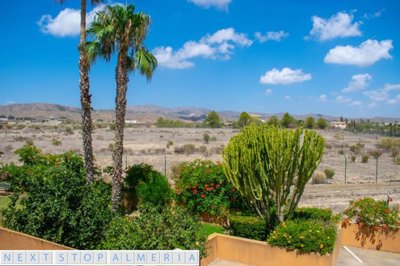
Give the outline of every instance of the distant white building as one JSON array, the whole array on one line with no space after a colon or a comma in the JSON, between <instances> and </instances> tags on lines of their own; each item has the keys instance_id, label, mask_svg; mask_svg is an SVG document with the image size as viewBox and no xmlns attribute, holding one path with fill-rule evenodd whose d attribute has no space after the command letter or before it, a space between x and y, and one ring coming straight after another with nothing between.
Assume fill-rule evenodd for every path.
<instances>
[{"instance_id":1,"label":"distant white building","mask_svg":"<svg viewBox=\"0 0 400 266\"><path fill-rule=\"evenodd\" d=\"M136 120L125 120L125 123L128 124L140 124L140 122Z\"/></svg>"},{"instance_id":2,"label":"distant white building","mask_svg":"<svg viewBox=\"0 0 400 266\"><path fill-rule=\"evenodd\" d=\"M347 126L346 122L342 121L331 121L330 123L333 128L346 129L347 127Z\"/></svg>"}]
</instances>

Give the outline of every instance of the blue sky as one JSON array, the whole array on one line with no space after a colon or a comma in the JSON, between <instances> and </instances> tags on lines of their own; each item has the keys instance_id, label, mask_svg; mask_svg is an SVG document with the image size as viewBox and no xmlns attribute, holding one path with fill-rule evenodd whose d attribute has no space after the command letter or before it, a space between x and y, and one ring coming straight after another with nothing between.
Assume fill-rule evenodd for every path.
<instances>
[{"instance_id":1,"label":"blue sky","mask_svg":"<svg viewBox=\"0 0 400 266\"><path fill-rule=\"evenodd\" d=\"M276 1L246 0L140 0L120 2L134 4L138 10L151 14L152 22L146 45L158 57L159 65L151 82L146 82L145 78L135 73L131 74L128 93L128 105L154 104L169 107L187 106L204 107L220 111L227 110L274 113L287 111L294 114L317 113L349 117L400 116L400 34L400 1L348 0L305 1L287 0ZM21 0L3 2L3 14L0 18L2 40L0 44L0 104L38 102L45 102L79 106L78 67L79 0L68 0L62 5L52 0L37 1L34 5ZM99 60L92 66L90 74L94 108L113 108L115 93L115 59L108 63ZM90 7L88 17L92 19L96 11L104 6ZM111 4L119 1L105 2Z\"/></svg>"}]
</instances>

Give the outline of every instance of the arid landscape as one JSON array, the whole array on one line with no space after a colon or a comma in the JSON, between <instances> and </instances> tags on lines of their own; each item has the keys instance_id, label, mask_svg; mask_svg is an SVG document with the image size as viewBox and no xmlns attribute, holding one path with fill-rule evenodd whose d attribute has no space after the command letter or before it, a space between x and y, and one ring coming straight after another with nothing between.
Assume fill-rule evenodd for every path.
<instances>
[{"instance_id":1,"label":"arid landscape","mask_svg":"<svg viewBox=\"0 0 400 266\"><path fill-rule=\"evenodd\" d=\"M400 202L400 166L395 164L389 153L383 153L378 162L378 184L375 183L376 167L376 161L371 155L367 163L362 163L361 156L376 148L376 146L383 137L375 135L359 134L337 130L320 130L326 141L325 154L318 170L322 171L327 168L332 168L336 174L330 179L326 179L326 184L309 184L300 205L309 206L330 207L337 211L341 210L347 205L349 200L370 195L385 200L388 192L395 202ZM124 164L130 165L144 162L151 165L162 173L166 173L168 177L172 177L173 168L182 162L198 159L207 159L215 161L222 161L221 152L225 144L240 130L227 128L217 129L189 128L162 128L140 126L125 128L125 149ZM69 150L81 152L81 133L76 124L62 124L57 126L42 126L36 125L18 126L0 131L0 151L5 152L1 158L1 163L18 162L18 158L14 151L24 145L27 141L31 141L46 153L59 153ZM112 165L112 147L114 131L107 126L98 125L93 135L95 156L97 165L102 167ZM361 148L357 155L349 149L358 143ZM347 184L345 184L345 155L347 159ZM204 135L208 135L210 140L207 144L204 140ZM351 156L355 156L356 161L352 162ZM342 149L345 154L340 154Z\"/></svg>"}]
</instances>

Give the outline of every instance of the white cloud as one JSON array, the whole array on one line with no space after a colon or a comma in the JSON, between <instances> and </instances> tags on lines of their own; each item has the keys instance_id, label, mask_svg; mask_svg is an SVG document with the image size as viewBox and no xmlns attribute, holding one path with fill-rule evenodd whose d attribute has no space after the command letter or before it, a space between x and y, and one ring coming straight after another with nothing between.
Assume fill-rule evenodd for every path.
<instances>
[{"instance_id":1,"label":"white cloud","mask_svg":"<svg viewBox=\"0 0 400 266\"><path fill-rule=\"evenodd\" d=\"M289 36L289 33L287 33L283 31L279 31L275 32L271 31L264 34L263 34L260 32L256 32L254 35L256 39L257 40L261 43L263 43L269 41L276 41L278 42L285 38Z\"/></svg>"},{"instance_id":2,"label":"white cloud","mask_svg":"<svg viewBox=\"0 0 400 266\"><path fill-rule=\"evenodd\" d=\"M158 47L153 50L153 53L157 59L159 65L167 68L178 69L184 69L193 67L194 63L190 59L197 58L205 58L216 59L229 60L232 53L237 46L243 47L252 45L252 41L247 38L246 34L236 32L234 28L227 28L218 31L211 35L207 34L198 41L188 41L179 49L175 51L170 46L164 47L165 46Z\"/></svg>"},{"instance_id":3,"label":"white cloud","mask_svg":"<svg viewBox=\"0 0 400 266\"><path fill-rule=\"evenodd\" d=\"M327 100L327 95L323 94L321 95L320 95L317 101L320 102L326 102Z\"/></svg>"},{"instance_id":4,"label":"white cloud","mask_svg":"<svg viewBox=\"0 0 400 266\"><path fill-rule=\"evenodd\" d=\"M384 85L383 90L387 92L396 91L400 91L400 84L390 84L388 83Z\"/></svg>"},{"instance_id":5,"label":"white cloud","mask_svg":"<svg viewBox=\"0 0 400 266\"><path fill-rule=\"evenodd\" d=\"M227 10L229 5L230 4L232 0L187 0L190 2L198 6L205 8L215 7L215 8L223 10Z\"/></svg>"},{"instance_id":6,"label":"white cloud","mask_svg":"<svg viewBox=\"0 0 400 266\"><path fill-rule=\"evenodd\" d=\"M368 108L373 108L378 107L378 104L375 102L373 102L367 105Z\"/></svg>"},{"instance_id":7,"label":"white cloud","mask_svg":"<svg viewBox=\"0 0 400 266\"><path fill-rule=\"evenodd\" d=\"M366 74L362 74L354 75L352 76L351 80L346 88L342 89L342 93L354 92L363 90L368 87L368 83L372 78L367 72Z\"/></svg>"},{"instance_id":8,"label":"white cloud","mask_svg":"<svg viewBox=\"0 0 400 266\"><path fill-rule=\"evenodd\" d=\"M400 94L395 95L396 91L400 91L400 84L393 84L387 83L381 88L376 90L372 90L366 91L362 94L367 97L374 103L379 103L379 102L393 105L394 104L400 104Z\"/></svg>"},{"instance_id":9,"label":"white cloud","mask_svg":"<svg viewBox=\"0 0 400 266\"><path fill-rule=\"evenodd\" d=\"M292 98L288 95L284 97L284 100L290 100Z\"/></svg>"},{"instance_id":10,"label":"white cloud","mask_svg":"<svg viewBox=\"0 0 400 266\"><path fill-rule=\"evenodd\" d=\"M380 41L368 39L359 46L355 47L349 45L345 46L337 46L329 51L324 59L325 63L343 64L361 66L368 66L373 64L382 59L390 59L391 57L389 52L393 47L392 40L388 40Z\"/></svg>"},{"instance_id":11,"label":"white cloud","mask_svg":"<svg viewBox=\"0 0 400 266\"><path fill-rule=\"evenodd\" d=\"M80 10L78 9L65 8L54 18L50 15L43 15L38 22L41 31L47 34L53 35L58 37L75 36L79 35L80 31ZM86 17L87 23L85 24L89 25L93 21L95 16L97 12L101 11L106 5L99 5L88 13Z\"/></svg>"},{"instance_id":12,"label":"white cloud","mask_svg":"<svg viewBox=\"0 0 400 266\"><path fill-rule=\"evenodd\" d=\"M381 17L383 12L387 10L386 9L382 9L378 11L373 13L366 13L364 14L364 18L369 20L372 19Z\"/></svg>"},{"instance_id":13,"label":"white cloud","mask_svg":"<svg viewBox=\"0 0 400 266\"><path fill-rule=\"evenodd\" d=\"M336 97L336 101L339 103L348 103L352 101L350 98L345 97L341 95L339 95Z\"/></svg>"},{"instance_id":14,"label":"white cloud","mask_svg":"<svg viewBox=\"0 0 400 266\"><path fill-rule=\"evenodd\" d=\"M272 94L272 89L266 89L264 93L265 96L268 96Z\"/></svg>"},{"instance_id":15,"label":"white cloud","mask_svg":"<svg viewBox=\"0 0 400 266\"><path fill-rule=\"evenodd\" d=\"M356 106L361 106L362 104L362 102L357 100L358 101L353 101L348 105L353 107Z\"/></svg>"},{"instance_id":16,"label":"white cloud","mask_svg":"<svg viewBox=\"0 0 400 266\"><path fill-rule=\"evenodd\" d=\"M317 16L313 16L312 19L313 23L313 27L309 34L309 37L305 38L314 38L323 41L332 39L340 37L361 36L361 32L359 28L360 23L356 22L353 23L353 15L343 12L338 12L337 14L332 16L328 19L325 19Z\"/></svg>"},{"instance_id":17,"label":"white cloud","mask_svg":"<svg viewBox=\"0 0 400 266\"><path fill-rule=\"evenodd\" d=\"M312 75L308 73L302 73L304 72L300 69L293 70L287 67L285 67L281 70L279 70L275 68L266 72L265 74L260 77L260 83L263 84L271 84L275 85L280 84L286 85L287 84L302 82L312 79Z\"/></svg>"}]
</instances>

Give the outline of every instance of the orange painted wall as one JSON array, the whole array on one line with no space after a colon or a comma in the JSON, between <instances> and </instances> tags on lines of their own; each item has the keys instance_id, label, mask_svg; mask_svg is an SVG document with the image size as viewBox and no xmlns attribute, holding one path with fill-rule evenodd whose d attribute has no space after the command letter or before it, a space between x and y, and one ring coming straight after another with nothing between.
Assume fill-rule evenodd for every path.
<instances>
[{"instance_id":1,"label":"orange painted wall","mask_svg":"<svg viewBox=\"0 0 400 266\"><path fill-rule=\"evenodd\" d=\"M322 256L318 254L299 254L295 251L288 251L284 249L270 246L265 242L230 236L219 234L212 234L209 238L208 244L209 256L201 261L201 266L206 266L215 259L229 260L239 262L247 265L258 266L280 266L284 265L288 266L292 265L301 266L331 266L335 265L335 260L336 256L326 255Z\"/></svg>"},{"instance_id":2,"label":"orange painted wall","mask_svg":"<svg viewBox=\"0 0 400 266\"><path fill-rule=\"evenodd\" d=\"M4 228L0 226L0 250L68 250L73 249L62 245L61 245L42 239L25 234Z\"/></svg>"},{"instance_id":3,"label":"orange painted wall","mask_svg":"<svg viewBox=\"0 0 400 266\"><path fill-rule=\"evenodd\" d=\"M341 244L346 246L350 246L362 248L378 250L391 252L400 253L400 231L384 233L381 231L374 232L368 228L361 228L361 230L357 224L350 224L341 229Z\"/></svg>"}]
</instances>

